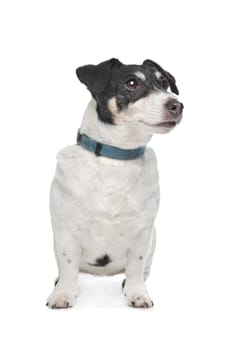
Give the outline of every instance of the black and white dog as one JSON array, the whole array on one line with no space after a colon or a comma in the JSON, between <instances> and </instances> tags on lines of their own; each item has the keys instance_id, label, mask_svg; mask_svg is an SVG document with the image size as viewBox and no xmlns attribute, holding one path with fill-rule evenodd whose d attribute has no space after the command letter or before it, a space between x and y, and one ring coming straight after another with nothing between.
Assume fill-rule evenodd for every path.
<instances>
[{"instance_id":1,"label":"black and white dog","mask_svg":"<svg viewBox=\"0 0 233 350\"><path fill-rule=\"evenodd\" d=\"M59 276L54 290L48 299L47 305L52 308L65 308L74 306L78 293L78 277L79 271L100 275L113 275L125 271L126 279L123 284L123 289L128 305L136 307L152 307L153 303L145 285L145 280L149 276L155 245L155 233L154 222L158 209L160 197L156 159L154 151L146 146L154 133L168 133L181 121L183 106L173 94L179 95L174 77L153 61L145 60L142 65L125 65L115 58L96 65L88 65L78 68L76 72L80 81L86 85L93 97L87 107L77 139L77 144L65 148L59 152L56 173L51 188L50 202L55 254L59 272Z\"/></svg>"}]
</instances>

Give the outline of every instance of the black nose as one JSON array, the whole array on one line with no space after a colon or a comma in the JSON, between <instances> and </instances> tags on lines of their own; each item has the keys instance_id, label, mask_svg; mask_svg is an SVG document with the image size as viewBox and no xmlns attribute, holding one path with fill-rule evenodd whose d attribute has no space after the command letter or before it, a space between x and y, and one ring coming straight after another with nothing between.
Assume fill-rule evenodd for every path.
<instances>
[{"instance_id":1,"label":"black nose","mask_svg":"<svg viewBox=\"0 0 233 350\"><path fill-rule=\"evenodd\" d=\"M180 116L184 107L184 105L176 100L177 99L169 99L167 103L166 102L166 107L169 112L172 116L176 117Z\"/></svg>"}]
</instances>

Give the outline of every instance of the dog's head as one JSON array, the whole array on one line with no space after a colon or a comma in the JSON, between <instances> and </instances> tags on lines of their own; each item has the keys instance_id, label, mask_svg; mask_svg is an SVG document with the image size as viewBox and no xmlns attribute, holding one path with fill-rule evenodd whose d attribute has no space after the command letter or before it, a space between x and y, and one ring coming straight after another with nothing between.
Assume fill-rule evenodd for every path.
<instances>
[{"instance_id":1,"label":"dog's head","mask_svg":"<svg viewBox=\"0 0 233 350\"><path fill-rule=\"evenodd\" d=\"M145 60L142 65L127 65L123 64L118 60L114 58L96 65L87 65L77 68L76 73L80 81L86 85L97 103L97 111L99 119L105 123L119 125L124 123L130 125L137 123L142 128L146 128L149 132L165 133L173 129L181 120L182 116L183 104L179 102L175 95L179 94L175 79L172 75L156 63L150 60Z\"/></svg>"}]
</instances>

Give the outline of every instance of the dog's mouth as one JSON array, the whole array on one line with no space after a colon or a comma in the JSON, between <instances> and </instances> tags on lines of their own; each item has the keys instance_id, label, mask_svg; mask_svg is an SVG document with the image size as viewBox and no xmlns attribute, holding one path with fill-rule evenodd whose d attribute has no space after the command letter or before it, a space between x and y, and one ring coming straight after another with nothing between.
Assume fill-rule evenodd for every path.
<instances>
[{"instance_id":1,"label":"dog's mouth","mask_svg":"<svg viewBox=\"0 0 233 350\"><path fill-rule=\"evenodd\" d=\"M172 128L176 126L176 122L174 121L167 121L169 122L164 122L154 125L155 126L159 127Z\"/></svg>"},{"instance_id":2,"label":"dog's mouth","mask_svg":"<svg viewBox=\"0 0 233 350\"><path fill-rule=\"evenodd\" d=\"M143 123L149 126L154 127L172 128L174 128L175 127L177 123L174 121L169 121L163 122L156 124L150 124L143 121Z\"/></svg>"}]
</instances>

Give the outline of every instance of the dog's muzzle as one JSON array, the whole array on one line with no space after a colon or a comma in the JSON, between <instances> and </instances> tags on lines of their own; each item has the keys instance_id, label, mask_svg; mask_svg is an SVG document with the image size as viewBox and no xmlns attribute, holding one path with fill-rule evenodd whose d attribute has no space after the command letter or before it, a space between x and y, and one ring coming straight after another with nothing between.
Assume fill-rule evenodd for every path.
<instances>
[{"instance_id":1,"label":"dog's muzzle","mask_svg":"<svg viewBox=\"0 0 233 350\"><path fill-rule=\"evenodd\" d=\"M164 107L166 112L165 114L164 121L156 125L159 126L167 128L172 128L176 126L181 121L182 117L182 113L184 106L183 104L176 99L172 98L170 98L166 103Z\"/></svg>"},{"instance_id":2,"label":"dog's muzzle","mask_svg":"<svg viewBox=\"0 0 233 350\"><path fill-rule=\"evenodd\" d=\"M180 116L183 110L184 106L183 104L175 99L169 99L165 106L167 109L167 110L171 116L176 118Z\"/></svg>"},{"instance_id":3,"label":"dog's muzzle","mask_svg":"<svg viewBox=\"0 0 233 350\"><path fill-rule=\"evenodd\" d=\"M165 104L165 108L166 108L168 113L171 118L175 120L180 118L181 120L181 117L184 106L182 103L177 100L172 98L173 99L169 99L167 103Z\"/></svg>"}]
</instances>

